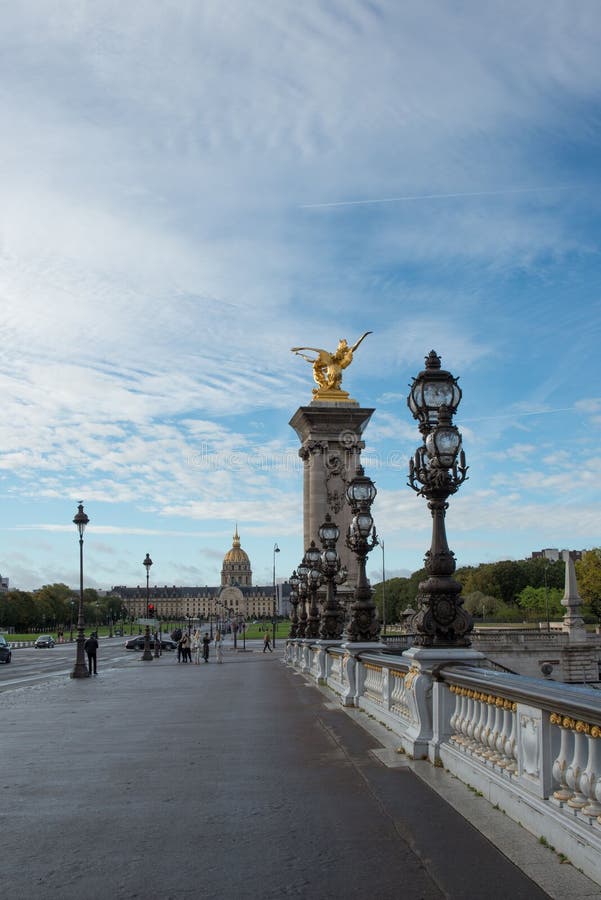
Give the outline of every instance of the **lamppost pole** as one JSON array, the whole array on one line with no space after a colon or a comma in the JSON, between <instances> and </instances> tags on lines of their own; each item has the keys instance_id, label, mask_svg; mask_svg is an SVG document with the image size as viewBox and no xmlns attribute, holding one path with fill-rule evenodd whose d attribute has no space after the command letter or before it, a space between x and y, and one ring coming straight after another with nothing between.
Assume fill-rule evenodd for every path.
<instances>
[{"instance_id":1,"label":"lamppost pole","mask_svg":"<svg viewBox=\"0 0 601 900\"><path fill-rule=\"evenodd\" d=\"M275 649L276 643L277 607L277 597L276 574L276 554L280 552L280 550L276 542L273 549L273 640L272 642Z\"/></svg>"},{"instance_id":2,"label":"lamppost pole","mask_svg":"<svg viewBox=\"0 0 601 900\"><path fill-rule=\"evenodd\" d=\"M80 586L78 610L76 662L71 677L74 678L86 678L90 676L85 661L84 645L85 641L84 628L83 599L83 536L85 528L89 521L89 518L83 508L83 503L79 503L77 512L73 520L77 528L79 536L80 566Z\"/></svg>"},{"instance_id":3,"label":"lamppost pole","mask_svg":"<svg viewBox=\"0 0 601 900\"><path fill-rule=\"evenodd\" d=\"M374 483L365 474L362 466L358 466L356 475L349 484L346 491L346 497L353 513L353 517L346 538L346 544L355 555L358 563L358 576L355 591L355 598L351 608L351 619L347 626L346 635L349 642L372 642L378 640L380 629L376 608L372 595L372 590L366 575L366 560L369 552L379 543L370 509L377 492Z\"/></svg>"},{"instance_id":4,"label":"lamppost pole","mask_svg":"<svg viewBox=\"0 0 601 900\"><path fill-rule=\"evenodd\" d=\"M426 368L413 380L407 403L414 417L418 420L423 442L409 461L409 485L417 494L426 497L433 521L431 546L425 557L425 568L429 578L419 585L418 600L419 608L412 621L416 645L426 647L470 647L469 633L473 630L473 620L464 608L461 596L461 586L452 576L455 570L455 558L447 543L445 517L449 498L466 479L468 469L461 443L461 435L451 420L461 400L462 392L452 374L441 369L441 358L432 350L426 359Z\"/></svg>"},{"instance_id":5,"label":"lamppost pole","mask_svg":"<svg viewBox=\"0 0 601 900\"><path fill-rule=\"evenodd\" d=\"M547 633L550 633L550 623L549 602L548 587L547 574L548 566L545 566L544 571L545 595L546 620L547 628Z\"/></svg>"},{"instance_id":6,"label":"lamppost pole","mask_svg":"<svg viewBox=\"0 0 601 900\"><path fill-rule=\"evenodd\" d=\"M305 637L314 639L319 637L320 621L320 617L317 602L317 592L322 580L320 565L321 554L314 541L312 541L305 554L305 559L309 569L307 576L308 593L310 602L308 615L305 632Z\"/></svg>"},{"instance_id":7,"label":"lamppost pole","mask_svg":"<svg viewBox=\"0 0 601 900\"><path fill-rule=\"evenodd\" d=\"M336 597L335 581L342 568L340 559L336 550L336 544L340 535L340 530L327 513L324 522L320 527L318 532L323 548L320 560L320 569L326 581L326 597L320 624L319 635L323 640L336 640L342 637L344 626L344 611Z\"/></svg>"},{"instance_id":8,"label":"lamppost pole","mask_svg":"<svg viewBox=\"0 0 601 900\"><path fill-rule=\"evenodd\" d=\"M298 589L300 580L295 569L289 580L291 586L290 601L292 607L291 622L291 626L289 634L289 638L296 638L298 635L298 615L297 610L299 602Z\"/></svg>"},{"instance_id":9,"label":"lamppost pole","mask_svg":"<svg viewBox=\"0 0 601 900\"><path fill-rule=\"evenodd\" d=\"M385 636L386 632L386 590L385 567L385 547L384 540L380 539L380 544L382 552L382 632Z\"/></svg>"},{"instance_id":10,"label":"lamppost pole","mask_svg":"<svg viewBox=\"0 0 601 900\"><path fill-rule=\"evenodd\" d=\"M150 568L154 563L147 552L143 564L146 570L146 620L149 616L149 604L150 600L149 587L149 576ZM142 657L142 661L151 661L153 657L150 647L150 630L148 622L145 627L144 644L144 649Z\"/></svg>"}]
</instances>

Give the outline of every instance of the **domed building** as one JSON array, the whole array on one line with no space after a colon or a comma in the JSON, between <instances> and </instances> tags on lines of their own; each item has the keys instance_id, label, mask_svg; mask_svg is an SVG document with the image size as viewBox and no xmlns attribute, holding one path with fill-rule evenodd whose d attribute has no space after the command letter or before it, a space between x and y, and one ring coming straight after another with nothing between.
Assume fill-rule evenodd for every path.
<instances>
[{"instance_id":1,"label":"domed building","mask_svg":"<svg viewBox=\"0 0 601 900\"><path fill-rule=\"evenodd\" d=\"M273 584L262 586L253 586L251 565L249 557L242 547L236 524L231 548L225 552L222 565L220 586L149 586L149 600L154 605L155 616L164 621L179 621L198 624L216 622L226 623L243 619L271 618L274 613L287 615L289 610L290 585L287 580L276 585L275 590ZM137 618L144 618L146 611L146 588L142 584L136 587L114 586L111 593L122 598L125 609L132 622Z\"/></svg>"},{"instance_id":2,"label":"domed building","mask_svg":"<svg viewBox=\"0 0 601 900\"><path fill-rule=\"evenodd\" d=\"M221 587L232 586L252 586L252 571L250 561L246 552L241 548L240 541L236 525L233 541L232 548L225 554L221 574Z\"/></svg>"}]
</instances>

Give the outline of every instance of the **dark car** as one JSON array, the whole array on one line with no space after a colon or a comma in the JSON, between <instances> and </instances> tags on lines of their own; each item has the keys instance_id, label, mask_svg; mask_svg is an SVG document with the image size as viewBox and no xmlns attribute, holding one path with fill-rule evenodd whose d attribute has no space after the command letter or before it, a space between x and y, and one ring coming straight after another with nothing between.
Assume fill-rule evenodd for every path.
<instances>
[{"instance_id":1,"label":"dark car","mask_svg":"<svg viewBox=\"0 0 601 900\"><path fill-rule=\"evenodd\" d=\"M125 643L125 648L129 650L138 650L143 651L145 644L145 636L141 634L127 640ZM166 636L161 636L161 650L175 650L177 646L177 642ZM149 642L150 649L154 651L154 638L151 634Z\"/></svg>"},{"instance_id":2,"label":"dark car","mask_svg":"<svg viewBox=\"0 0 601 900\"><path fill-rule=\"evenodd\" d=\"M12 655L11 650L11 646L1 634L0 636L0 661L7 664L11 662Z\"/></svg>"},{"instance_id":3,"label":"dark car","mask_svg":"<svg viewBox=\"0 0 601 900\"><path fill-rule=\"evenodd\" d=\"M55 646L55 642L54 638L50 635L40 635L36 640L34 644L34 648L51 648Z\"/></svg>"}]
</instances>

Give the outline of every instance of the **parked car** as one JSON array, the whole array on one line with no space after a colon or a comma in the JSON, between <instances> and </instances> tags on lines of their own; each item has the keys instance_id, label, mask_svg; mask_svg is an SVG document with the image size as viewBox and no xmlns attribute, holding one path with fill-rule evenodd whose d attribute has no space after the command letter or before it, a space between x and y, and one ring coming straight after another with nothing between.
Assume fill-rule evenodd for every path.
<instances>
[{"instance_id":1,"label":"parked car","mask_svg":"<svg viewBox=\"0 0 601 900\"><path fill-rule=\"evenodd\" d=\"M4 636L0 635L0 661L6 664L10 663L12 658L11 647L10 643L7 642Z\"/></svg>"},{"instance_id":2,"label":"parked car","mask_svg":"<svg viewBox=\"0 0 601 900\"><path fill-rule=\"evenodd\" d=\"M50 635L40 635L34 643L34 648L51 648L55 646L55 642L54 638Z\"/></svg>"},{"instance_id":3,"label":"parked car","mask_svg":"<svg viewBox=\"0 0 601 900\"><path fill-rule=\"evenodd\" d=\"M143 634L140 634L125 641L125 648L129 650L144 650L145 638ZM177 642L167 636L161 636L161 650L175 650L177 647ZM150 637L150 649L154 650L154 639L152 635Z\"/></svg>"}]
</instances>

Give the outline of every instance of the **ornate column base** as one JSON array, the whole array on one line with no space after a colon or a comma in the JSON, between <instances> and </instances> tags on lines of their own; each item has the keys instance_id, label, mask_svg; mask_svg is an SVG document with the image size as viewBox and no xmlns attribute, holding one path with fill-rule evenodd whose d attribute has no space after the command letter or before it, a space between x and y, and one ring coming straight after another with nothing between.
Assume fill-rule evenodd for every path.
<instances>
[{"instance_id":1,"label":"ornate column base","mask_svg":"<svg viewBox=\"0 0 601 900\"><path fill-rule=\"evenodd\" d=\"M403 742L403 749L417 759L429 758L432 763L438 762L438 747L449 735L448 727L449 711L443 706L449 692L435 680L435 671L446 665L455 665L459 664L477 666L484 663L485 657L481 652L467 648L427 648L419 647L412 647L401 655L412 664L405 678L405 683L407 702L411 715L411 722Z\"/></svg>"}]
</instances>

